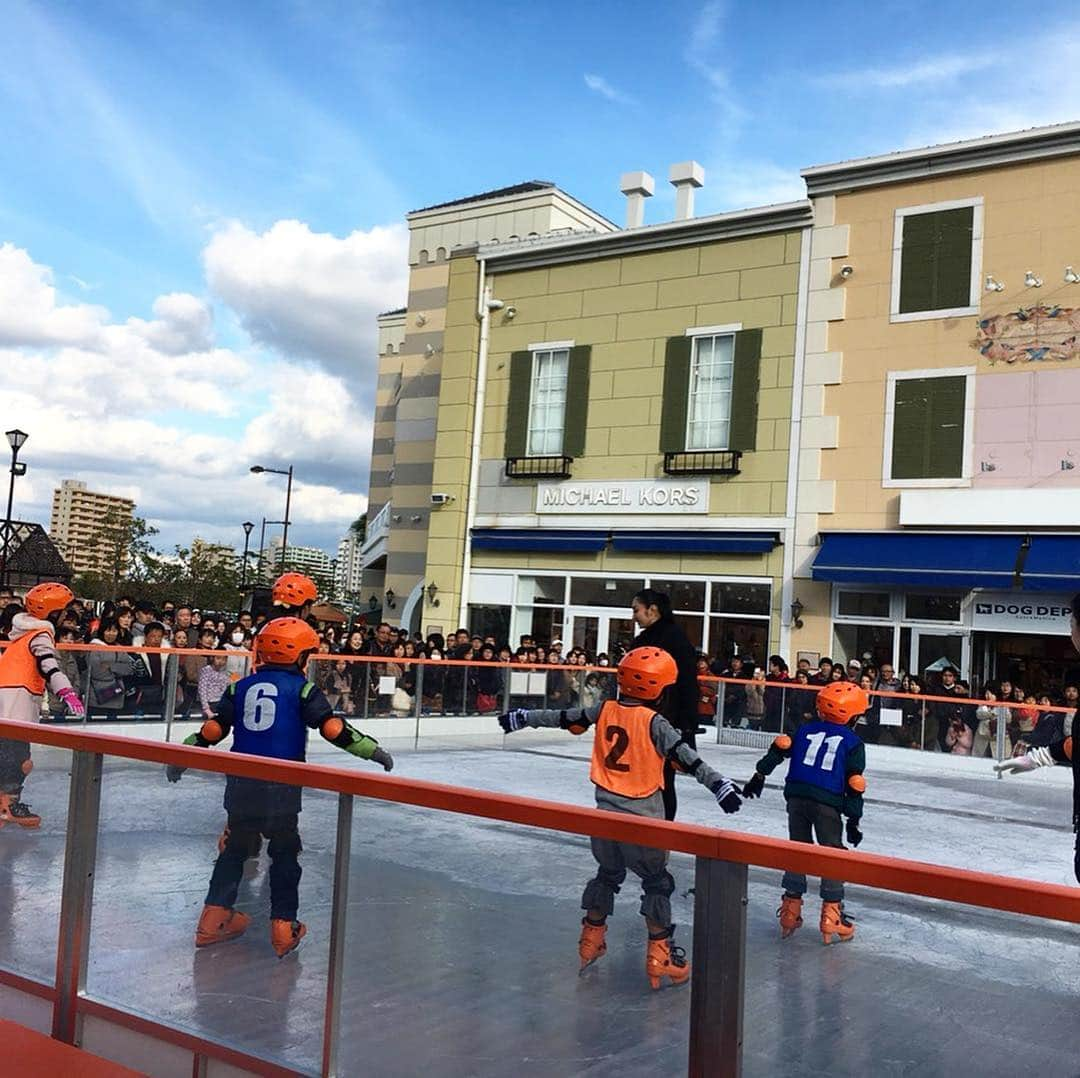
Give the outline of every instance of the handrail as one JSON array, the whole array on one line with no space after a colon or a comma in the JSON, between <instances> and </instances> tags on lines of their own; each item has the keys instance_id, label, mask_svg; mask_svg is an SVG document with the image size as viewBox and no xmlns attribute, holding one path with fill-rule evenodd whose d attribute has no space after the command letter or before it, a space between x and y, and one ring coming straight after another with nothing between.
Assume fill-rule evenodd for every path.
<instances>
[{"instance_id":1,"label":"handrail","mask_svg":"<svg viewBox=\"0 0 1080 1078\"><path fill-rule=\"evenodd\" d=\"M80 732L11 720L0 720L0 736L60 748L265 780L553 830L659 848L722 861L840 879L887 890L1080 924L1080 889L847 850L839 850L720 829L655 820L541 800L303 762L278 761L245 754L163 744L114 735Z\"/></svg>"}]
</instances>

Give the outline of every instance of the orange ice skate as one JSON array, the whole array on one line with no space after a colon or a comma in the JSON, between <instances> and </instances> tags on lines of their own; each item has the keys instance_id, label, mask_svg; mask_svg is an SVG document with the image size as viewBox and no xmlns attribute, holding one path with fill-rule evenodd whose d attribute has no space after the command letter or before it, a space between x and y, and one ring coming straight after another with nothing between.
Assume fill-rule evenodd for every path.
<instances>
[{"instance_id":1,"label":"orange ice skate","mask_svg":"<svg viewBox=\"0 0 1080 1078\"><path fill-rule=\"evenodd\" d=\"M838 937L839 942L847 942L853 938L855 933L855 923L844 914L842 904L837 902L823 902L821 914L820 927L823 937L823 942L827 945L834 942L833 936Z\"/></svg>"},{"instance_id":2,"label":"orange ice skate","mask_svg":"<svg viewBox=\"0 0 1080 1078\"><path fill-rule=\"evenodd\" d=\"M250 923L250 918L247 914L219 906L206 905L200 918L195 937L196 947L204 947L236 938L244 932Z\"/></svg>"},{"instance_id":3,"label":"orange ice skate","mask_svg":"<svg viewBox=\"0 0 1080 1078\"><path fill-rule=\"evenodd\" d=\"M271 942L279 958L283 957L297 947L306 933L306 927L302 922L283 919L274 919L271 923Z\"/></svg>"},{"instance_id":4,"label":"orange ice skate","mask_svg":"<svg viewBox=\"0 0 1080 1078\"><path fill-rule=\"evenodd\" d=\"M659 939L649 938L647 945L646 972L653 990L658 990L661 986L662 978L666 977L670 979L672 986L684 983L690 978L691 968L685 957L685 952L682 948L672 945L670 936Z\"/></svg>"},{"instance_id":5,"label":"orange ice skate","mask_svg":"<svg viewBox=\"0 0 1080 1078\"><path fill-rule=\"evenodd\" d=\"M777 913L780 923L782 938L790 938L803 923L802 914L803 899L799 897L785 894L782 898L782 903Z\"/></svg>"},{"instance_id":6,"label":"orange ice skate","mask_svg":"<svg viewBox=\"0 0 1080 1078\"><path fill-rule=\"evenodd\" d=\"M596 925L583 918L581 935L579 941L579 953L582 972L606 953L606 944L605 939L607 928L606 923Z\"/></svg>"}]
</instances>

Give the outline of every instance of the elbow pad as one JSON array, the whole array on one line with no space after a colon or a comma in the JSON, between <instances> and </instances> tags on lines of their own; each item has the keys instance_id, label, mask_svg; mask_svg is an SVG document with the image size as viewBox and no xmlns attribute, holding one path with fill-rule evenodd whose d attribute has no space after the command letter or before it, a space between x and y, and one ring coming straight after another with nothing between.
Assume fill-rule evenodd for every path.
<instances>
[{"instance_id":1,"label":"elbow pad","mask_svg":"<svg viewBox=\"0 0 1080 1078\"><path fill-rule=\"evenodd\" d=\"M344 720L336 716L331 716L321 724L320 732L326 740L352 755L365 760L370 759L378 747L378 742L354 729Z\"/></svg>"},{"instance_id":2,"label":"elbow pad","mask_svg":"<svg viewBox=\"0 0 1080 1078\"><path fill-rule=\"evenodd\" d=\"M679 757L678 752L681 747L687 743L682 739L667 753L666 758L671 764L675 770L681 773L695 775L700 768L703 762L699 756L690 764L686 763Z\"/></svg>"},{"instance_id":3,"label":"elbow pad","mask_svg":"<svg viewBox=\"0 0 1080 1078\"><path fill-rule=\"evenodd\" d=\"M861 795L865 793L867 786L866 780L862 774L857 773L849 775L847 782L849 788L853 793Z\"/></svg>"},{"instance_id":4,"label":"elbow pad","mask_svg":"<svg viewBox=\"0 0 1080 1078\"><path fill-rule=\"evenodd\" d=\"M782 734L775 738L772 747L785 754L791 751L792 741L790 736Z\"/></svg>"},{"instance_id":5,"label":"elbow pad","mask_svg":"<svg viewBox=\"0 0 1080 1078\"><path fill-rule=\"evenodd\" d=\"M1073 738L1071 737L1066 738L1064 744L1064 753L1067 759L1071 761L1073 760Z\"/></svg>"},{"instance_id":6,"label":"elbow pad","mask_svg":"<svg viewBox=\"0 0 1080 1078\"><path fill-rule=\"evenodd\" d=\"M200 730L199 735L207 745L214 745L221 741L224 737L225 733L219 722L215 719L208 719L203 724Z\"/></svg>"},{"instance_id":7,"label":"elbow pad","mask_svg":"<svg viewBox=\"0 0 1080 1078\"><path fill-rule=\"evenodd\" d=\"M585 733L589 727L589 723L583 720L571 723L567 718L566 711L560 713L560 727L575 735L581 735Z\"/></svg>"}]
</instances>

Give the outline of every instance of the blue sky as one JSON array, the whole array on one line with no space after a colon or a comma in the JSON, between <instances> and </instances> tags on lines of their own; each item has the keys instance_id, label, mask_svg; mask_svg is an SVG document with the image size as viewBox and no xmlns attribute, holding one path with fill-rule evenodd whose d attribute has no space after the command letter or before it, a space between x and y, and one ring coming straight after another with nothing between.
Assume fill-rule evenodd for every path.
<instances>
[{"instance_id":1,"label":"blue sky","mask_svg":"<svg viewBox=\"0 0 1080 1078\"><path fill-rule=\"evenodd\" d=\"M693 156L707 168L698 214L800 196L798 169L811 164L1078 117L1080 17L1065 4L1003 5L940 3L499 3L30 3L8 0L0 17L0 121L5 151L0 177L0 296L20 317L0 316L0 422L29 429L31 473L21 490L26 516L45 516L52 482L78 462L79 477L98 487L133 491L168 543L199 534L230 539L243 516L275 515L273 486L245 474L251 453L272 464L294 459L303 479L297 539L329 545L361 506L366 485L374 343L373 313L404 299L403 214L411 208L530 178L549 179L619 223L624 216L618 174L643 167L659 180L647 220L671 216L667 165ZM65 384L59 412L42 387ZM319 416L305 416L298 392Z\"/></svg>"}]
</instances>

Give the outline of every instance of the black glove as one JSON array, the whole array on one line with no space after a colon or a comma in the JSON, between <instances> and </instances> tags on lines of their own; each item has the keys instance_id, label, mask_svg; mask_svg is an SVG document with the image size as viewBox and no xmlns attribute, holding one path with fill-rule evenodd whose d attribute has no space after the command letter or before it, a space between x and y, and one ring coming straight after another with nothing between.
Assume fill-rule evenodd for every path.
<instances>
[{"instance_id":1,"label":"black glove","mask_svg":"<svg viewBox=\"0 0 1080 1078\"><path fill-rule=\"evenodd\" d=\"M712 787L712 791L721 809L727 814L738 812L741 806L741 800L734 785L730 780L725 778Z\"/></svg>"},{"instance_id":2,"label":"black glove","mask_svg":"<svg viewBox=\"0 0 1080 1078\"><path fill-rule=\"evenodd\" d=\"M186 769L177 765L166 765L166 776L169 783L176 783L180 780Z\"/></svg>"},{"instance_id":3,"label":"black glove","mask_svg":"<svg viewBox=\"0 0 1080 1078\"><path fill-rule=\"evenodd\" d=\"M858 847L863 839L863 835L858 825L858 820L854 818L848 818L846 824L846 834L847 840L852 847Z\"/></svg>"},{"instance_id":4,"label":"black glove","mask_svg":"<svg viewBox=\"0 0 1080 1078\"><path fill-rule=\"evenodd\" d=\"M762 774L755 772L751 779L745 785L743 789L743 796L749 799L760 797L765 785L765 778Z\"/></svg>"},{"instance_id":5,"label":"black glove","mask_svg":"<svg viewBox=\"0 0 1080 1078\"><path fill-rule=\"evenodd\" d=\"M523 729L527 724L527 720L528 711L525 709L516 709L498 717L498 721L504 732L508 734Z\"/></svg>"},{"instance_id":6,"label":"black glove","mask_svg":"<svg viewBox=\"0 0 1080 1078\"><path fill-rule=\"evenodd\" d=\"M380 747L375 749L370 758L374 762L382 766L387 773L393 769L394 763L392 756L382 748Z\"/></svg>"}]
</instances>

